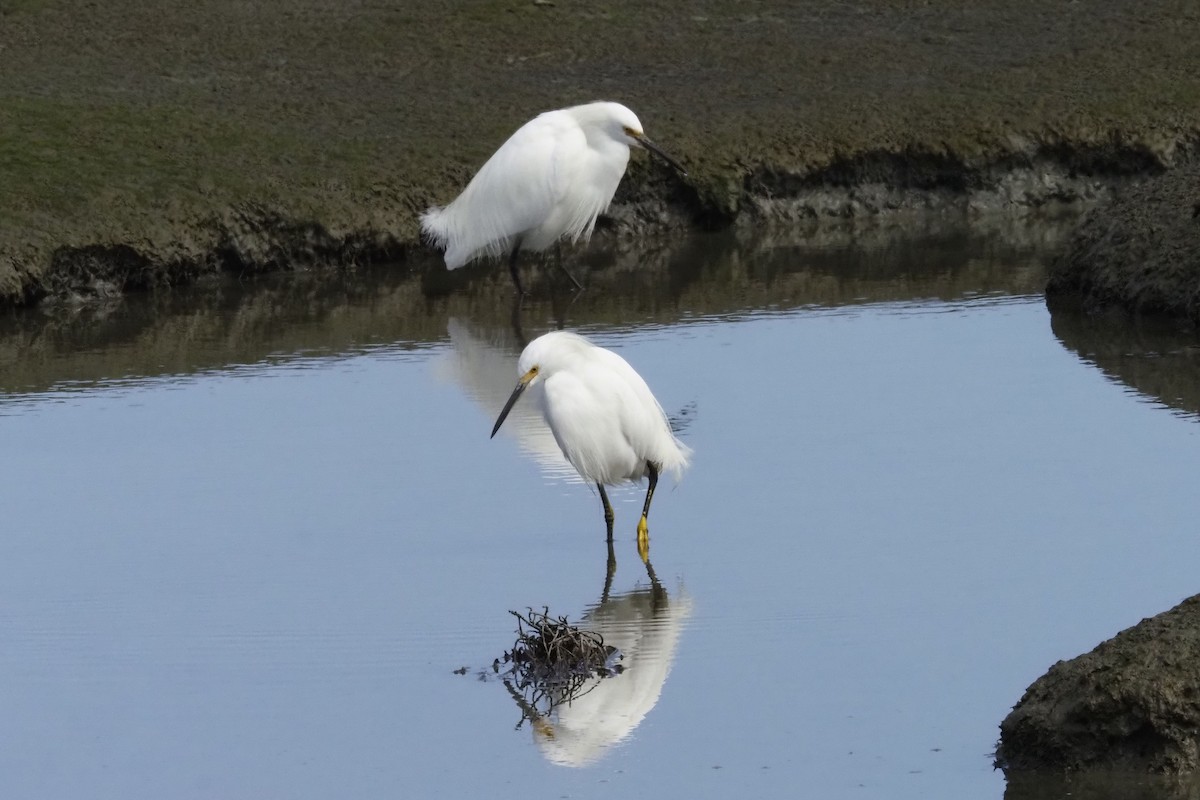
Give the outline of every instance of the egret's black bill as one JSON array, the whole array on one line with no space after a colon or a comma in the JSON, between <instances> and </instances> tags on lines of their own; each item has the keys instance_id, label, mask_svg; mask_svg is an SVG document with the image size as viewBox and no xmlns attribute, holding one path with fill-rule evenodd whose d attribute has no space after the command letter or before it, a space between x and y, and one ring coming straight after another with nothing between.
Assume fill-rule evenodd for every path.
<instances>
[{"instance_id":1,"label":"egret's black bill","mask_svg":"<svg viewBox=\"0 0 1200 800\"><path fill-rule=\"evenodd\" d=\"M674 159L656 144L645 136L637 137L639 143L648 150L663 160L683 176L687 175L686 170Z\"/></svg>"},{"instance_id":2,"label":"egret's black bill","mask_svg":"<svg viewBox=\"0 0 1200 800\"><path fill-rule=\"evenodd\" d=\"M498 417L492 430L490 438L494 438L506 418L521 395L535 376L537 372L536 368L531 370L521 377Z\"/></svg>"}]
</instances>

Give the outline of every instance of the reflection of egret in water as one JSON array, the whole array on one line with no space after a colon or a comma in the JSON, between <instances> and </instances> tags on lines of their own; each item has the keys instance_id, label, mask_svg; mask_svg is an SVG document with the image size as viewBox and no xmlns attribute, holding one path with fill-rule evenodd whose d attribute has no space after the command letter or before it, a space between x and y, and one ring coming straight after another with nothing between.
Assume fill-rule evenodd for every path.
<instances>
[{"instance_id":1,"label":"reflection of egret in water","mask_svg":"<svg viewBox=\"0 0 1200 800\"><path fill-rule=\"evenodd\" d=\"M680 591L671 599L648 561L645 565L651 584L640 585L630 591L611 595L614 560L610 543L608 573L599 603L585 611L577 627L600 634L606 644L616 647L622 654L621 671L608 677L591 677L573 688L569 695L545 693L533 704L506 682L525 719L530 721L535 741L548 761L565 766L585 766L598 760L609 748L628 738L658 701L671 668L682 629L692 610L691 599Z\"/></svg>"},{"instance_id":2,"label":"reflection of egret in water","mask_svg":"<svg viewBox=\"0 0 1200 800\"><path fill-rule=\"evenodd\" d=\"M447 325L454 356L442 362L446 375L464 389L489 416L501 407L511 394L520 352L524 345L512 334L498 331L487 337L476 335L461 321L452 318ZM521 450L533 457L547 474L575 482L583 482L576 471L565 459L543 417L544 387L536 384L527 392L522 404L513 408L504 429L504 435L514 436Z\"/></svg>"}]
</instances>

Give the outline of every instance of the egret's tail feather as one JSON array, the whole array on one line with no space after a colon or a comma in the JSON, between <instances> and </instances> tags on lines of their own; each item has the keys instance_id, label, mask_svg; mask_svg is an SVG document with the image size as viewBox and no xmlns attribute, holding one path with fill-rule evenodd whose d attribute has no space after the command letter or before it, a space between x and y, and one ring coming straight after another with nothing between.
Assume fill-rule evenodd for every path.
<instances>
[{"instance_id":1,"label":"egret's tail feather","mask_svg":"<svg viewBox=\"0 0 1200 800\"><path fill-rule=\"evenodd\" d=\"M453 220L447 212L447 207L432 206L420 216L420 225L423 239L431 245L440 250L445 250L444 257L447 269L453 270L463 266L470 258L470 253L464 253L453 234Z\"/></svg>"},{"instance_id":2,"label":"egret's tail feather","mask_svg":"<svg viewBox=\"0 0 1200 800\"><path fill-rule=\"evenodd\" d=\"M671 475L672 479L677 483L681 478L683 473L690 465L690 461L693 451L675 437L674 441L676 446L675 451L659 465L660 472Z\"/></svg>"},{"instance_id":3,"label":"egret's tail feather","mask_svg":"<svg viewBox=\"0 0 1200 800\"><path fill-rule=\"evenodd\" d=\"M444 208L440 206L432 206L420 215L420 225L422 237L427 243L440 249L445 249L448 237L443 215Z\"/></svg>"},{"instance_id":4,"label":"egret's tail feather","mask_svg":"<svg viewBox=\"0 0 1200 800\"><path fill-rule=\"evenodd\" d=\"M488 226L482 222L476 226L479 230L464 228L461 212L454 203L446 207L432 206L420 216L420 225L423 239L431 245L445 251L445 262L448 270L458 269L479 256L497 257L509 251L512 245L511 238L506 236L487 236Z\"/></svg>"}]
</instances>

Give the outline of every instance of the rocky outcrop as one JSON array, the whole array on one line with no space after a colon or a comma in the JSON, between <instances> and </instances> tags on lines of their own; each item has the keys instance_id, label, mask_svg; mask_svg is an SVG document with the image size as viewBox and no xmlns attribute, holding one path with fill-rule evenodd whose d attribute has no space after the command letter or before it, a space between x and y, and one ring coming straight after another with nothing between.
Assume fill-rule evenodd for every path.
<instances>
[{"instance_id":1,"label":"rocky outcrop","mask_svg":"<svg viewBox=\"0 0 1200 800\"><path fill-rule=\"evenodd\" d=\"M1035 770L1105 770L1123 772L1188 773L1200 769L1200 594L1168 611L1137 624L1075 659L1058 663L1032 684L1002 724L995 764L1011 774Z\"/></svg>"}]
</instances>

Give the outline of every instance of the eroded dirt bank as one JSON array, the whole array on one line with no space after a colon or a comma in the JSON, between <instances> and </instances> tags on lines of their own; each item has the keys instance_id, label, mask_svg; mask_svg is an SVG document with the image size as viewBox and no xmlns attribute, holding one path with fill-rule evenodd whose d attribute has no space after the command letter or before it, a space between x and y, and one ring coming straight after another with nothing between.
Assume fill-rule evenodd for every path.
<instances>
[{"instance_id":1,"label":"eroded dirt bank","mask_svg":"<svg viewBox=\"0 0 1200 800\"><path fill-rule=\"evenodd\" d=\"M402 258L417 242L416 213L430 203L447 200L512 129L540 110L602 97L622 100L638 112L649 133L685 163L690 176L683 182L637 158L617 200L615 234L662 227L915 213L973 216L1079 206L1103 197L1113 184L1163 171L1200 130L1200 63L1194 34L1200 15L1191 2L1118 0L1101 4L1046 4L1027 0L998 0L983 7L875 0L851 5L816 2L613 2L337 3L303 0L282 7L221 0L124 0L115 6L48 0L0 0L0 131L0 303L118 293L128 288L177 284L217 270L250 271Z\"/></svg>"}]
</instances>

